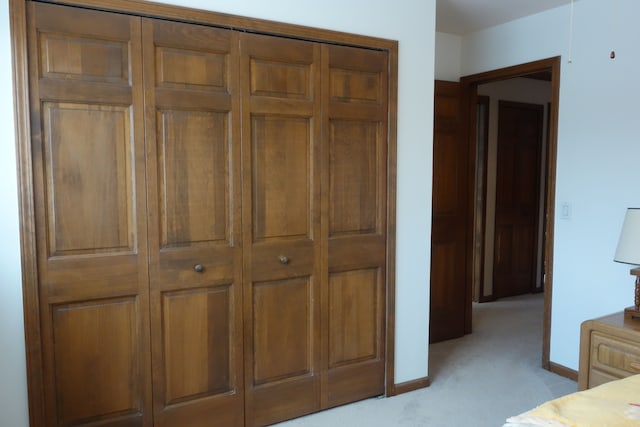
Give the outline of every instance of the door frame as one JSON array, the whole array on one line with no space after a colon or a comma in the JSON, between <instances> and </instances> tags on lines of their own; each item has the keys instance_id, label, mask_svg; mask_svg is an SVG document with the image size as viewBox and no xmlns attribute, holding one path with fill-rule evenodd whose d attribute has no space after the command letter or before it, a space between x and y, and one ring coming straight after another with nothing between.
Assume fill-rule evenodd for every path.
<instances>
[{"instance_id":1,"label":"door frame","mask_svg":"<svg viewBox=\"0 0 640 427\"><path fill-rule=\"evenodd\" d=\"M550 340L553 270L553 260L556 174L560 77L561 57L558 56L461 77L461 93L464 100L463 105L467 105L467 111L462 113L462 118L467 120L466 125L462 127L464 133L463 137L468 139L469 145L473 150L469 163L469 203L468 220L471 234L481 233L484 242L484 229L478 230L474 220L474 203L475 191L479 184L474 173L476 162L475 148L476 144L476 119L477 89L479 85L517 77L521 77L542 72L551 72L551 103L548 116L548 132L545 207L544 215L545 219L543 263L544 314L543 321L542 367L562 375L567 376L566 370L550 362ZM468 280L466 293L468 302L466 307L467 329L471 331L472 311L473 280ZM472 263L477 250L473 244L468 244L467 264L468 271L472 271Z\"/></svg>"}]
</instances>

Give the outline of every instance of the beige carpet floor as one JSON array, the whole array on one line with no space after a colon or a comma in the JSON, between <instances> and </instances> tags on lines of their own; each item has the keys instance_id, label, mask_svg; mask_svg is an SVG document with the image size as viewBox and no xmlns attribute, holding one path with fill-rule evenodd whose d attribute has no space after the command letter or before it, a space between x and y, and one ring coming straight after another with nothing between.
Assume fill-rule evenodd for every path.
<instances>
[{"instance_id":1,"label":"beige carpet floor","mask_svg":"<svg viewBox=\"0 0 640 427\"><path fill-rule=\"evenodd\" d=\"M501 427L507 417L520 413L550 399L575 391L578 386L575 382L542 369L541 364L543 294L509 298L490 303L474 304L473 313L473 333L462 338L431 345L430 350L429 376L432 382L430 387L390 398L374 398L278 424L281 427L385 427L397 426L458 427Z\"/></svg>"}]
</instances>

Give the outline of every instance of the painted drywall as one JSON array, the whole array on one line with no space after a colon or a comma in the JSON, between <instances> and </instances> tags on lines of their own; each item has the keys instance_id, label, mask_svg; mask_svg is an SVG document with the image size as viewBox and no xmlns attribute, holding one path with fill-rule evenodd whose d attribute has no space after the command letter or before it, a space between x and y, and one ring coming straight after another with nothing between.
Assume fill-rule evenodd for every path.
<instances>
[{"instance_id":1,"label":"painted drywall","mask_svg":"<svg viewBox=\"0 0 640 427\"><path fill-rule=\"evenodd\" d=\"M461 74L461 59L462 37L458 35L436 32L435 44L435 79L449 81L459 81Z\"/></svg>"},{"instance_id":2,"label":"painted drywall","mask_svg":"<svg viewBox=\"0 0 640 427\"><path fill-rule=\"evenodd\" d=\"M612 262L626 207L640 207L640 168L636 165L640 154L640 123L637 102L640 97L640 82L637 77L640 61L637 51L640 29L636 21L640 13L640 3L635 0L582 0L574 4L573 32L570 45L570 6L565 6L463 37L462 45L462 76L558 55L562 56L560 87L554 242L551 342L551 361L578 370L579 328L584 320L620 310L633 303L633 279L629 274L629 266ZM560 219L561 206L566 203L570 206L570 219ZM609 59L612 48L617 52L615 60Z\"/></svg>"},{"instance_id":3,"label":"painted drywall","mask_svg":"<svg viewBox=\"0 0 640 427\"><path fill-rule=\"evenodd\" d=\"M2 203L0 207L0 234L2 241L0 246L0 426L28 426L25 355L20 258L16 162L15 157L15 147L12 88L11 57L8 1L0 2L0 101L0 127L2 134L0 141L0 199Z\"/></svg>"},{"instance_id":4,"label":"painted drywall","mask_svg":"<svg viewBox=\"0 0 640 427\"><path fill-rule=\"evenodd\" d=\"M398 134L396 293L396 339L395 368L397 384L427 376L431 196L433 95L435 30L435 0L396 4L385 0L328 0L312 3L293 0L275 0L267 2L260 0L175 0L168 3L272 20L398 40L399 44ZM0 259L0 372L0 426L20 427L27 426L26 381L24 359L20 262L19 257L16 175L13 128L10 43L8 6L6 0L0 4L0 125L4 135L0 143L0 198L3 202L0 212L0 233L2 240Z\"/></svg>"},{"instance_id":5,"label":"painted drywall","mask_svg":"<svg viewBox=\"0 0 640 427\"><path fill-rule=\"evenodd\" d=\"M493 290L493 279L494 243L495 219L496 183L496 170L499 110L499 101L511 101L542 105L544 109L543 116L543 130L547 125L547 105L551 99L551 82L521 78L516 78L477 86L478 94L490 97L489 114L488 145L487 150L487 166L485 231L486 235L485 244L484 289L483 296L491 295ZM536 287L540 287L541 277L536 278ZM540 224L540 231L539 242L542 237L542 227ZM546 139L546 132L543 132L543 138ZM539 255L538 263L542 262ZM544 209L541 201L540 208ZM542 250L540 242L538 247ZM541 270L540 264L537 269Z\"/></svg>"}]
</instances>

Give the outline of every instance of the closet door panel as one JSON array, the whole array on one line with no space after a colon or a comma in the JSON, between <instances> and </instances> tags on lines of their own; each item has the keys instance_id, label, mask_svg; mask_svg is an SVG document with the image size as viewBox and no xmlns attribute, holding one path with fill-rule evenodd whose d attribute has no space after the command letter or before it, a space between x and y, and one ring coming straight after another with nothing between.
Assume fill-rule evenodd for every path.
<instances>
[{"instance_id":1,"label":"closet door panel","mask_svg":"<svg viewBox=\"0 0 640 427\"><path fill-rule=\"evenodd\" d=\"M243 114L243 182L244 278L246 425L261 426L320 410L320 239L319 168L320 126L319 70L320 50L317 44L265 36L242 34L241 39L241 74Z\"/></svg>"},{"instance_id":2,"label":"closet door panel","mask_svg":"<svg viewBox=\"0 0 640 427\"><path fill-rule=\"evenodd\" d=\"M230 325L232 324L231 311L232 298L230 286L218 286L209 288L201 288L191 291L183 291L164 294L162 303L166 389L167 403L172 404L191 399L197 396L212 395L230 392L233 388L229 356L232 352L230 347L233 343Z\"/></svg>"},{"instance_id":3,"label":"closet door panel","mask_svg":"<svg viewBox=\"0 0 640 427\"><path fill-rule=\"evenodd\" d=\"M50 256L62 256L86 253L102 253L133 252L135 245L133 229L134 221L134 207L129 202L133 189L130 171L131 136L130 107L104 105L96 106L78 103L57 103L45 102L43 106L45 134L44 153L46 160L46 190L48 211L49 249Z\"/></svg>"},{"instance_id":4,"label":"closet door panel","mask_svg":"<svg viewBox=\"0 0 640 427\"><path fill-rule=\"evenodd\" d=\"M323 406L328 407L384 393L384 340L386 256L387 96L387 54L383 52L336 46L323 46L324 129L326 137L326 165L323 169L323 183L328 189L325 201L328 211L326 233L328 241L327 284L323 300L327 306L327 375Z\"/></svg>"},{"instance_id":5,"label":"closet door panel","mask_svg":"<svg viewBox=\"0 0 640 427\"><path fill-rule=\"evenodd\" d=\"M158 156L160 196L161 247L166 248L184 246L203 246L209 244L220 244L228 246L229 229L228 200L228 149L227 145L228 113L200 111L163 110L159 112ZM220 142L212 144L211 140Z\"/></svg>"},{"instance_id":6,"label":"closet door panel","mask_svg":"<svg viewBox=\"0 0 640 427\"><path fill-rule=\"evenodd\" d=\"M310 173L310 136L311 124L308 118L255 116L252 119L252 142L253 236L255 242L274 240L285 238L296 239L309 239L311 235L311 208L309 191L312 180Z\"/></svg>"},{"instance_id":7,"label":"closet door panel","mask_svg":"<svg viewBox=\"0 0 640 427\"><path fill-rule=\"evenodd\" d=\"M146 112L148 192L149 196L151 321L155 424L159 426L198 426L210 423L232 426L243 424L241 272L242 262L240 225L239 141L237 75L229 70L237 67L237 36L231 31L174 22L143 19Z\"/></svg>"},{"instance_id":8,"label":"closet door panel","mask_svg":"<svg viewBox=\"0 0 640 427\"><path fill-rule=\"evenodd\" d=\"M142 350L140 343L137 321L141 314L135 297L87 303L58 304L53 309L54 350L56 355L55 366L55 374L57 378L56 393L59 397L58 414L61 425L73 425L82 424L99 414L119 414L115 417L136 418L140 404L140 382L113 381L114 378L139 378L140 372Z\"/></svg>"},{"instance_id":9,"label":"closet door panel","mask_svg":"<svg viewBox=\"0 0 640 427\"><path fill-rule=\"evenodd\" d=\"M28 27L33 176L38 266L39 300L44 380L43 387L47 425L70 425L139 426L152 424L149 345L146 198L145 182L142 76L139 18L49 4L28 3Z\"/></svg>"}]
</instances>

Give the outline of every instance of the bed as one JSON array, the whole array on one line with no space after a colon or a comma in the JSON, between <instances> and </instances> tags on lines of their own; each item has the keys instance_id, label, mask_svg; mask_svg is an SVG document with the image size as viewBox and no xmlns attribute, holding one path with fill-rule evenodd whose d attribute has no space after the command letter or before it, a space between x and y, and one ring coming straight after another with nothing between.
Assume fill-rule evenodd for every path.
<instances>
[{"instance_id":1,"label":"bed","mask_svg":"<svg viewBox=\"0 0 640 427\"><path fill-rule=\"evenodd\" d=\"M546 402L531 410L516 416L509 418L503 427L537 427L541 426L550 427L617 427L640 427L640 374L610 382L588 390L574 393Z\"/></svg>"}]
</instances>

